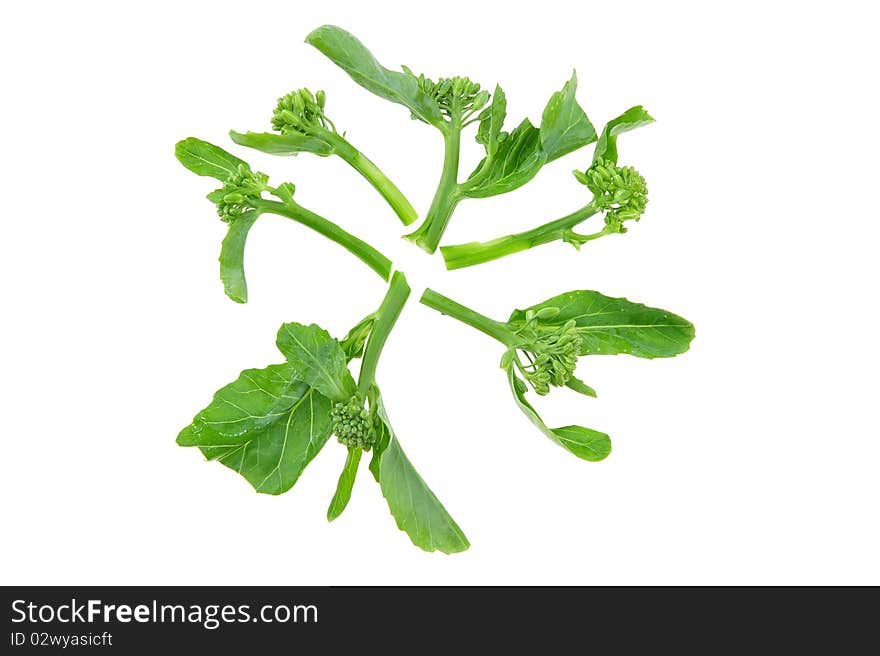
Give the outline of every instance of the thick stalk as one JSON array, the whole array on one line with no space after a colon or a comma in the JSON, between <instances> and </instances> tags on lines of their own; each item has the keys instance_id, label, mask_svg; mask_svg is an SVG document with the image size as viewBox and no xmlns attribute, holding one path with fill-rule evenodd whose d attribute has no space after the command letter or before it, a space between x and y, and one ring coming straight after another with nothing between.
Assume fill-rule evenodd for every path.
<instances>
[{"instance_id":1,"label":"thick stalk","mask_svg":"<svg viewBox=\"0 0 880 656\"><path fill-rule=\"evenodd\" d=\"M482 332L510 347L514 346L520 341L518 336L503 323L491 319L452 300L429 288L427 288L420 299L421 303L444 314L456 319Z\"/></svg>"},{"instance_id":2,"label":"thick stalk","mask_svg":"<svg viewBox=\"0 0 880 656\"><path fill-rule=\"evenodd\" d=\"M366 345L361 365L358 382L358 392L364 398L375 383L375 376L379 357L386 341L411 291L403 273L397 270L392 277L388 291L376 313L376 318Z\"/></svg>"},{"instance_id":3,"label":"thick stalk","mask_svg":"<svg viewBox=\"0 0 880 656\"><path fill-rule=\"evenodd\" d=\"M530 230L506 236L485 242L474 242L442 247L441 250L447 270L467 267L487 262L543 244L562 239L568 231L600 211L598 207L591 203L564 217L547 223ZM587 241L600 235L593 236L581 236L578 241Z\"/></svg>"},{"instance_id":4,"label":"thick stalk","mask_svg":"<svg viewBox=\"0 0 880 656\"><path fill-rule=\"evenodd\" d=\"M457 182L459 165L460 151L461 127L457 124L449 124L448 128L443 132L445 148L443 169L439 183L430 207L424 221L418 229L405 237L416 244L429 253L435 252L456 206L461 199Z\"/></svg>"},{"instance_id":5,"label":"thick stalk","mask_svg":"<svg viewBox=\"0 0 880 656\"><path fill-rule=\"evenodd\" d=\"M337 155L339 156L356 170L375 188L395 212L404 225L411 225L418 217L417 213L408 200L394 183L368 158L342 138L335 134L329 135L325 139L333 144Z\"/></svg>"},{"instance_id":6,"label":"thick stalk","mask_svg":"<svg viewBox=\"0 0 880 656\"><path fill-rule=\"evenodd\" d=\"M312 229L338 244L356 256L386 281L391 274L392 263L387 257L365 242L347 232L332 222L306 209L292 201L282 202L261 199L254 203L254 207L260 211L279 215L291 219Z\"/></svg>"}]
</instances>

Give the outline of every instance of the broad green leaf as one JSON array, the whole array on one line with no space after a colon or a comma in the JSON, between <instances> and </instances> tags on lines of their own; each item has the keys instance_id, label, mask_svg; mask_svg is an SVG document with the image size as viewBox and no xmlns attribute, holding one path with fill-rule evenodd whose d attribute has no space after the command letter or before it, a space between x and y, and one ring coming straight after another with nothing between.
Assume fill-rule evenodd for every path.
<instances>
[{"instance_id":1,"label":"broad green leaf","mask_svg":"<svg viewBox=\"0 0 880 656\"><path fill-rule=\"evenodd\" d=\"M237 379L216 392L210 405L198 413L190 426L196 434L203 430L209 433L204 438L192 437L198 440L182 446L207 445L227 446L233 444L228 438L238 438L248 432L270 424L286 413L304 393L304 384L297 376L295 368L286 362L261 369L243 370Z\"/></svg>"},{"instance_id":2,"label":"broad green leaf","mask_svg":"<svg viewBox=\"0 0 880 656\"><path fill-rule=\"evenodd\" d=\"M507 370L509 382L518 406L534 425L553 441L580 458L589 461L600 461L607 457L611 450L610 436L601 432L575 425L551 429L544 422L525 397L527 389L526 384L516 376L513 366L509 366Z\"/></svg>"},{"instance_id":3,"label":"broad green leaf","mask_svg":"<svg viewBox=\"0 0 880 656\"><path fill-rule=\"evenodd\" d=\"M594 389L586 384L575 376L571 376L566 383L566 386L573 390L589 397L596 398L597 395Z\"/></svg>"},{"instance_id":4,"label":"broad green leaf","mask_svg":"<svg viewBox=\"0 0 880 656\"><path fill-rule=\"evenodd\" d=\"M333 146L324 140L295 132L284 134L247 132L241 133L230 131L229 136L234 143L274 155L296 155L301 152L307 152L322 156L329 156L335 152Z\"/></svg>"},{"instance_id":5,"label":"broad green leaf","mask_svg":"<svg viewBox=\"0 0 880 656\"><path fill-rule=\"evenodd\" d=\"M334 402L344 402L356 393L356 385L347 367L347 357L338 341L329 335L325 330L314 324L306 325L293 322L282 325L277 334L276 344L303 381Z\"/></svg>"},{"instance_id":6,"label":"broad green leaf","mask_svg":"<svg viewBox=\"0 0 880 656\"><path fill-rule=\"evenodd\" d=\"M226 182L231 175L237 172L239 166L243 165L249 169L249 165L245 162L215 145L196 138L191 137L177 143L175 147L175 154L178 160L188 169L198 175L212 177L222 182Z\"/></svg>"},{"instance_id":7,"label":"broad green leaf","mask_svg":"<svg viewBox=\"0 0 880 656\"><path fill-rule=\"evenodd\" d=\"M235 302L246 303L248 296L243 260L246 241L250 229L259 216L259 211L248 211L231 223L226 236L223 240L219 259L220 263L220 274L226 295Z\"/></svg>"},{"instance_id":8,"label":"broad green leaf","mask_svg":"<svg viewBox=\"0 0 880 656\"><path fill-rule=\"evenodd\" d=\"M407 458L391 428L380 397L377 403L377 412L382 424L386 441L378 456L378 480L384 497L399 528L407 534L415 545L427 551L440 551L447 554L465 551L470 545L464 534Z\"/></svg>"},{"instance_id":9,"label":"broad green leaf","mask_svg":"<svg viewBox=\"0 0 880 656\"><path fill-rule=\"evenodd\" d=\"M540 130L542 144L548 161L552 161L579 148L595 141L597 137L595 130L585 113L576 101L577 80L576 73L573 72L571 79L557 92L552 95L543 113Z\"/></svg>"},{"instance_id":10,"label":"broad green leaf","mask_svg":"<svg viewBox=\"0 0 880 656\"><path fill-rule=\"evenodd\" d=\"M634 106L618 117L607 123L598 139L594 152L593 163L600 158L608 160L616 164L618 161L617 136L623 133L654 122L653 118L646 112L642 106Z\"/></svg>"},{"instance_id":11,"label":"broad green leaf","mask_svg":"<svg viewBox=\"0 0 880 656\"><path fill-rule=\"evenodd\" d=\"M539 326L554 327L573 319L581 341L579 355L602 354L626 354L643 358L671 357L687 351L695 333L693 325L685 319L665 310L650 307L621 298L608 297L594 291L570 291L523 310L514 310L509 319L509 323L514 329L522 325L528 310L536 311L548 307L558 308L560 312L551 318L541 320Z\"/></svg>"},{"instance_id":12,"label":"broad green leaf","mask_svg":"<svg viewBox=\"0 0 880 656\"><path fill-rule=\"evenodd\" d=\"M485 147L488 159L494 157L497 151L503 124L506 117L506 97L500 86L496 85L491 104L481 112L479 125L476 137L476 141Z\"/></svg>"},{"instance_id":13,"label":"broad green leaf","mask_svg":"<svg viewBox=\"0 0 880 656\"><path fill-rule=\"evenodd\" d=\"M473 198L483 198L509 192L523 185L534 177L547 160L541 144L541 132L525 119L511 134L499 142L497 150L493 157L484 158L461 188L464 195Z\"/></svg>"},{"instance_id":14,"label":"broad green leaf","mask_svg":"<svg viewBox=\"0 0 880 656\"><path fill-rule=\"evenodd\" d=\"M242 475L258 492L277 495L290 489L308 464L325 444L331 432L329 413L331 404L327 398L296 379L293 366L285 364L244 371L237 380L218 391L210 405L197 415L192 424L181 431L176 442L182 446L198 446L208 459L218 461Z\"/></svg>"},{"instance_id":15,"label":"broad green leaf","mask_svg":"<svg viewBox=\"0 0 880 656\"><path fill-rule=\"evenodd\" d=\"M336 491L332 499L327 512L327 517L328 521L332 521L341 515L350 500L351 495L357 472L363 451L359 448L349 448L345 464L339 478Z\"/></svg>"},{"instance_id":16,"label":"broad green leaf","mask_svg":"<svg viewBox=\"0 0 880 656\"><path fill-rule=\"evenodd\" d=\"M307 36L306 42L315 47L349 75L357 83L369 91L385 99L408 107L414 116L432 125L439 126L444 124L440 108L432 96L420 90L416 77L409 73L393 71L382 66L362 43L350 33L336 26L326 25L316 29Z\"/></svg>"}]
</instances>

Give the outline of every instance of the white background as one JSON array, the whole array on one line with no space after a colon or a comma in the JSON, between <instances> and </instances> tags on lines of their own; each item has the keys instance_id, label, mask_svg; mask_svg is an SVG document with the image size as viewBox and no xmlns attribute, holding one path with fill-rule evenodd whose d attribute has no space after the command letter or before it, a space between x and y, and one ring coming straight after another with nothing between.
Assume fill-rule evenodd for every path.
<instances>
[{"instance_id":1,"label":"white background","mask_svg":"<svg viewBox=\"0 0 880 656\"><path fill-rule=\"evenodd\" d=\"M494 2L444 2L435 10L376 3L149 3L14 3L3 8L2 189L2 440L0 581L9 584L639 584L880 584L877 395L877 183L876 22L865 3L642 3L545 2L527 8ZM496 318L565 290L587 288L669 309L694 321L698 335L689 354L665 361L602 356L581 361L578 371L600 394L594 401L563 390L536 402L550 425L579 423L611 433L615 450L604 463L584 463L546 440L515 407L498 363L499 344L412 301L389 341L378 373L390 415L407 453L474 545L456 557L420 552L397 530L376 485L363 470L346 514L329 526L324 517L345 452L331 441L286 496L260 496L231 471L175 444L175 435L239 370L279 361L273 335L283 321L318 322L338 336L382 299L383 283L342 249L290 221L266 215L253 230L245 258L252 301L242 307L223 297L216 258L225 228L203 196L216 185L183 169L172 156L176 140L191 135L219 142L274 176L298 184L297 200L379 246L409 275L415 300L427 284ZM432 76L462 74L507 91L510 120L539 119L545 101L578 68L580 101L597 127L633 104L644 104L658 123L620 138L621 159L646 175L652 194L647 215L625 235L593 242L580 253L560 242L476 268L446 273L441 263L401 240L397 220L366 182L337 158L275 158L228 145L226 130L265 130L277 96L299 86L327 89L329 116L425 211L440 171L443 147L438 132L357 86L302 38L323 22L353 30L390 68L405 63ZM527 186L506 196L461 204L445 243L492 238L563 215L588 200L569 170L587 166L590 148L553 163ZM477 161L479 149L467 135L464 170Z\"/></svg>"}]
</instances>

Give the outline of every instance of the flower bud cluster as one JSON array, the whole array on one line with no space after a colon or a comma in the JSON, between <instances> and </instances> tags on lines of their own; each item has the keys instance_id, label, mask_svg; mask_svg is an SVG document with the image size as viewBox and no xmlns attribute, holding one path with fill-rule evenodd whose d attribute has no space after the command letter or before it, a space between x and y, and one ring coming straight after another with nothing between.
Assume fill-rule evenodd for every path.
<instances>
[{"instance_id":1,"label":"flower bud cluster","mask_svg":"<svg viewBox=\"0 0 880 656\"><path fill-rule=\"evenodd\" d=\"M626 232L623 221L634 220L638 221L646 208L648 191L645 180L632 166L619 167L610 161L600 158L584 173L577 172L577 178L594 192L597 202L606 210L605 221L607 225L616 228L618 232Z\"/></svg>"},{"instance_id":2,"label":"flower bud cluster","mask_svg":"<svg viewBox=\"0 0 880 656\"><path fill-rule=\"evenodd\" d=\"M283 134L294 132L308 134L315 128L335 131L333 124L324 114L324 109L326 98L325 93L319 90L314 94L307 89L303 88L292 92L280 98L273 114L272 123L273 129Z\"/></svg>"},{"instance_id":3,"label":"flower bud cluster","mask_svg":"<svg viewBox=\"0 0 880 656\"><path fill-rule=\"evenodd\" d=\"M245 212L253 208L253 202L259 199L262 192L267 189L268 177L265 173L251 171L247 165L240 164L237 170L227 180L221 189L215 191L209 196L216 204L218 214L224 222L230 223L237 219Z\"/></svg>"},{"instance_id":4,"label":"flower bud cluster","mask_svg":"<svg viewBox=\"0 0 880 656\"><path fill-rule=\"evenodd\" d=\"M369 451L377 438L373 425L371 413L364 407L362 401L355 395L346 403L336 403L331 412L332 433L336 435L339 442L348 447L361 449Z\"/></svg>"}]
</instances>

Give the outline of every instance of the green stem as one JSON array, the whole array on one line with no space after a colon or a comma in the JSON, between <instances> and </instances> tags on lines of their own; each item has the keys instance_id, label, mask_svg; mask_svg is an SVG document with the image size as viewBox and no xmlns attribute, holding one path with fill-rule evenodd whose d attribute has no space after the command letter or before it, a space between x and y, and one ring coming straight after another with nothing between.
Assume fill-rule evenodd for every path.
<instances>
[{"instance_id":1,"label":"green stem","mask_svg":"<svg viewBox=\"0 0 880 656\"><path fill-rule=\"evenodd\" d=\"M376 369L381 352L388 337L400 314L411 291L403 272L395 271L392 277L388 291L376 313L376 317L363 356L358 382L358 392L364 398L375 383Z\"/></svg>"},{"instance_id":2,"label":"green stem","mask_svg":"<svg viewBox=\"0 0 880 656\"><path fill-rule=\"evenodd\" d=\"M601 208L591 203L564 217L547 223L530 230L506 236L485 242L474 242L442 247L441 250L447 270L467 267L487 262L543 244L562 239L572 228L599 212ZM601 236L597 232L595 236L582 236L578 239L584 241Z\"/></svg>"},{"instance_id":3,"label":"green stem","mask_svg":"<svg viewBox=\"0 0 880 656\"><path fill-rule=\"evenodd\" d=\"M276 201L262 199L254 203L255 209L285 217L307 226L338 244L356 256L380 276L387 281L391 274L392 263L388 258L367 243L352 235L334 223L302 207L291 200L283 203Z\"/></svg>"},{"instance_id":4,"label":"green stem","mask_svg":"<svg viewBox=\"0 0 880 656\"><path fill-rule=\"evenodd\" d=\"M510 347L514 346L520 342L519 337L503 323L491 319L452 300L429 288L427 288L420 299L421 303L441 313L456 319L488 335Z\"/></svg>"},{"instance_id":5,"label":"green stem","mask_svg":"<svg viewBox=\"0 0 880 656\"><path fill-rule=\"evenodd\" d=\"M416 231L404 237L413 242L429 253L435 252L452 215L461 197L457 180L459 167L461 130L460 126L456 124L450 124L444 132L445 151L443 169L439 183L430 207L424 221Z\"/></svg>"},{"instance_id":6,"label":"green stem","mask_svg":"<svg viewBox=\"0 0 880 656\"><path fill-rule=\"evenodd\" d=\"M378 166L344 139L336 134L328 133L325 139L333 144L336 152L339 156L361 174L380 194L393 209L404 225L411 225L419 216L408 200L394 183L380 170Z\"/></svg>"}]
</instances>

